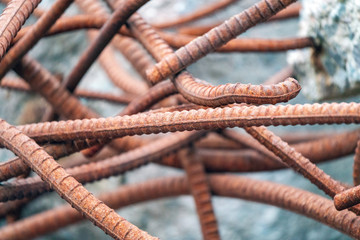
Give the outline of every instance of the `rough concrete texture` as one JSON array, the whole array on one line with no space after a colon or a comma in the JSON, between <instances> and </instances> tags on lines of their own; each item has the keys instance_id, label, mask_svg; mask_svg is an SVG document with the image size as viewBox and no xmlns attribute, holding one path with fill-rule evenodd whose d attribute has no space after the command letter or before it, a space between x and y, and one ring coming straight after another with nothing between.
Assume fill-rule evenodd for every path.
<instances>
[{"instance_id":1,"label":"rough concrete texture","mask_svg":"<svg viewBox=\"0 0 360 240\"><path fill-rule=\"evenodd\" d=\"M336 98L340 98L360 93L360 2L356 0L325 0L321 1L307 0L302 0L303 8L301 15L300 32L301 36L312 36L319 47L318 52L310 49L291 52L288 57L289 62L294 65L298 79L302 84L304 94L314 100L318 100Z\"/></svg>"}]
</instances>

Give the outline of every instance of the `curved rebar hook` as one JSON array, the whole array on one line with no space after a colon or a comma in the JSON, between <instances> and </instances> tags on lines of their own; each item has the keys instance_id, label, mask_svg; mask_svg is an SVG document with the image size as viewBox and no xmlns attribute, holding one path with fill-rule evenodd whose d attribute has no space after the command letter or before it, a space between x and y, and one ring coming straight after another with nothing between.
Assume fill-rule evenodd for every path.
<instances>
[{"instance_id":1,"label":"curved rebar hook","mask_svg":"<svg viewBox=\"0 0 360 240\"><path fill-rule=\"evenodd\" d=\"M211 106L214 107L234 103L248 103L263 104L270 103L274 104L280 102L285 102L296 96L301 89L301 87L295 79L289 78L281 83L270 85L253 85L236 83L238 84L229 84L217 86L216 87L200 81L196 81L190 73L183 71L179 75L175 76L172 80L178 91L189 101L201 105ZM169 56L174 55L173 51L168 45L156 32L153 28L142 19L140 15L136 14L130 18L129 22L131 31L154 57L160 63ZM189 60L188 56L182 55L177 59L181 62L183 58Z\"/></svg>"},{"instance_id":2,"label":"curved rebar hook","mask_svg":"<svg viewBox=\"0 0 360 240\"><path fill-rule=\"evenodd\" d=\"M235 83L237 84L229 84L214 86L208 84L204 84L198 81L194 81L194 78L188 73L184 72L176 78L174 83L179 92L189 101L201 105L215 107L235 103L262 104L275 104L281 102L286 102L297 96L301 88L300 84L294 78L288 78L283 82L277 84L267 85L258 85Z\"/></svg>"}]
</instances>

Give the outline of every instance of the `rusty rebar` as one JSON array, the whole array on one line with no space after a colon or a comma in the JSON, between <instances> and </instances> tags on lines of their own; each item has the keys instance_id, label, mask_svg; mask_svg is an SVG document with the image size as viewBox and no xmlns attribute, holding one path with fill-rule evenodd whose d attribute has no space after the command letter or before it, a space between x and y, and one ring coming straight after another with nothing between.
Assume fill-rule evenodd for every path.
<instances>
[{"instance_id":1,"label":"rusty rebar","mask_svg":"<svg viewBox=\"0 0 360 240\"><path fill-rule=\"evenodd\" d=\"M0 69L7 69L19 60L15 69L30 85L19 82L8 84L3 80L1 85L40 93L62 116L73 120L26 125L14 127L0 121L0 147L8 147L21 157L16 159L0 164L0 180L4 181L29 171L28 163L45 181L39 177L18 179L0 183L0 200L18 199L26 197L35 197L45 191L56 190L79 210L77 217L66 210L64 215L41 215L0 230L0 238L26 238L63 226L85 214L115 238L129 239L147 237L146 233L133 227L83 188L81 184L121 174L151 162L178 168L184 166L190 180L186 182L184 178L161 180L154 185L137 185L115 197L124 204L128 204L192 191L206 238L211 236L207 230L219 237L211 205L211 194L228 195L277 205L300 212L332 226L353 237L360 238L359 220L352 212L360 215L360 207L353 204L360 203L360 187L351 188L327 175L313 163L332 160L355 152L353 182L358 182L359 129L347 132L315 133L300 136L286 133L283 141L263 126L291 125L360 123L360 103L331 103L296 105L261 106L247 105L272 104L287 101L295 97L301 88L297 81L290 78L292 73L286 69L267 81L265 87L261 85L229 84L214 86L205 81L195 78L183 68L214 51L253 50L267 51L309 46L313 44L310 38L298 39L291 41L278 41L230 40L259 22L283 19L299 15L300 4L289 5L296 0L264 0L216 27L197 39L179 33L171 34L157 30L143 19L135 10L148 0L117 1L107 0L107 4L116 11L112 16L126 16L118 22L111 18L108 10L97 0L76 0L85 15L59 17L71 0L57 1L49 10L35 9L36 0L20 1L1 0L10 4L0 19L0 42L4 57ZM44 36L77 29L101 29L88 34L95 39L81 58L77 65L86 62L76 74L81 78L101 51L99 61L111 80L126 92L134 93L128 106L117 117L103 118L80 103L60 82L58 78L26 55L35 43ZM209 175L204 172L239 172L270 171L290 167L299 172L332 197L335 201L324 201L316 195L277 185L229 176ZM146 71L156 73L144 82L139 81L120 69L113 52L115 48L120 51L142 77L146 79ZM6 215L31 198L0 203L0 214ZM201 143L195 142L209 131L227 134L233 141L213 138ZM41 20L17 33L24 22L34 9ZM64 160L61 168L53 159L90 146L94 146ZM255 142L247 136L224 128L241 126L261 143ZM103 157L85 158L94 154L105 144L109 144L110 153ZM219 9L209 5L196 14L194 20ZM155 134L165 132L179 132L145 137L132 135ZM125 4L134 4L133 10L120 10ZM214 5L224 6L235 0L224 0ZM52 156L47 155L34 141L44 145L46 149ZM350 212L336 212L335 208L341 209L349 208ZM184 149L192 153L187 156L178 150ZM164 78L161 74L167 75L170 79L160 83ZM172 46L182 47L174 53ZM106 96L91 92L97 98ZM200 130L200 132L181 132L187 130ZM184 17L181 21L186 22L192 19ZM23 6L9 7L24 2ZM159 63L155 66L151 56ZM118 27L126 21L126 26ZM159 83L150 88L153 83ZM186 160L192 160L192 165Z\"/></svg>"},{"instance_id":2,"label":"rusty rebar","mask_svg":"<svg viewBox=\"0 0 360 240\"><path fill-rule=\"evenodd\" d=\"M185 46L179 49L173 54L168 55L164 58L152 68L147 71L147 77L151 82L156 83L167 78L168 77L177 73L188 66L216 49L222 46L235 37L260 22L266 21L269 18L287 6L296 1L297 0L263 0L248 9L224 22L224 23L191 42Z\"/></svg>"},{"instance_id":3,"label":"rusty rebar","mask_svg":"<svg viewBox=\"0 0 360 240\"><path fill-rule=\"evenodd\" d=\"M51 104L53 108L57 113L62 114L68 118L74 119L78 119L89 118L97 117L98 115L82 104L81 104L79 100L72 96L69 91L66 90L56 78L36 61L28 56L24 56L20 63L16 65L14 69L22 78L26 80L33 89L37 91Z\"/></svg>"},{"instance_id":4,"label":"rusty rebar","mask_svg":"<svg viewBox=\"0 0 360 240\"><path fill-rule=\"evenodd\" d=\"M43 15L45 11L46 10L39 8L38 6L33 10L32 15L34 15L38 18L42 16L40 15ZM10 3L13 0L0 0L0 1L2 4L6 4L6 5Z\"/></svg>"},{"instance_id":5,"label":"rusty rebar","mask_svg":"<svg viewBox=\"0 0 360 240\"><path fill-rule=\"evenodd\" d=\"M90 193L78 182L71 176L59 165L40 147L31 139L12 126L7 123L3 120L0 121L0 139L3 145L4 145L20 157L27 164L45 181L51 185L51 187L55 189L61 197L68 201L72 206L82 213L97 226L98 226L106 233L115 238L126 239L137 239L146 238L153 239L153 238L130 223L120 216L113 210L97 199Z\"/></svg>"},{"instance_id":6,"label":"rusty rebar","mask_svg":"<svg viewBox=\"0 0 360 240\"><path fill-rule=\"evenodd\" d=\"M360 203L360 199L359 194L360 190L359 189L359 185L356 186L346 190L344 189L343 189L336 194L334 198L334 204L336 209L340 211L345 209L350 208L354 206L356 207L356 205Z\"/></svg>"},{"instance_id":7,"label":"rusty rebar","mask_svg":"<svg viewBox=\"0 0 360 240\"><path fill-rule=\"evenodd\" d=\"M0 79L5 76L6 73L19 62L19 61L40 39L70 5L74 0L57 0L52 6L49 10L44 13L40 18L24 36L18 41L16 45L11 48L7 53L5 57L2 59L0 67Z\"/></svg>"},{"instance_id":8,"label":"rusty rebar","mask_svg":"<svg viewBox=\"0 0 360 240\"><path fill-rule=\"evenodd\" d=\"M137 94L143 94L147 90L147 86L144 82L140 81L133 77L125 71L115 58L112 46L107 46L102 52L99 57L99 62L109 77L113 82L117 86L126 91L131 92ZM87 0L85 1L77 1L78 6L85 12L93 17L96 21L89 19L85 20L85 23L93 22L97 23L99 19L103 19L103 23L98 27L101 28L105 23L109 14L98 1L94 0ZM94 42L97 37L99 33L95 31L89 31L88 34L90 41Z\"/></svg>"},{"instance_id":9,"label":"rusty rebar","mask_svg":"<svg viewBox=\"0 0 360 240\"><path fill-rule=\"evenodd\" d=\"M358 214L360 213L359 207L353 207L355 204L360 202L356 197L356 187L351 189L346 190L346 187L333 179L314 164L297 152L286 143L269 131L264 127L247 128L247 131L255 138L282 159L285 163L298 172L331 197L334 198L334 202L336 209L340 210L351 206L351 210Z\"/></svg>"},{"instance_id":10,"label":"rusty rebar","mask_svg":"<svg viewBox=\"0 0 360 240\"><path fill-rule=\"evenodd\" d=\"M115 58L114 53L110 49L112 49L112 46L107 46L99 56L99 62L113 83L126 91L138 94L143 94L147 90L147 86L144 82L140 81L133 77L128 74L122 67ZM88 0L84 1L77 1L78 6L85 12L90 15L96 15L92 17L97 21L92 21L92 19L85 20L85 23L93 22L97 23L99 19L103 19L103 23L99 27L99 28L103 26L106 22L107 18L109 15L108 13L102 6L98 1ZM99 33L94 31L89 31L88 34L90 41L94 42L97 37Z\"/></svg>"},{"instance_id":11,"label":"rusty rebar","mask_svg":"<svg viewBox=\"0 0 360 240\"><path fill-rule=\"evenodd\" d=\"M174 112L147 114L138 114L130 116L102 118L100 119L89 119L70 121L50 122L18 126L18 128L34 139L39 142L78 140L97 138L114 138L129 135L137 135L164 132L171 132L189 130L216 129L236 126L241 127L251 126L288 125L325 124L356 123L360 123L360 104L356 103L325 103L321 104L290 105L248 106L217 108L211 108L178 112Z\"/></svg>"},{"instance_id":12,"label":"rusty rebar","mask_svg":"<svg viewBox=\"0 0 360 240\"><path fill-rule=\"evenodd\" d=\"M230 52L277 52L290 50L295 49L299 49L309 47L314 47L314 43L311 37L294 37L293 38L277 39L246 38L233 39L220 48L216 49L216 52L220 52L225 53ZM197 37L195 36L171 33L159 32L159 35L171 46L175 48L180 48L184 46L189 43Z\"/></svg>"},{"instance_id":13,"label":"rusty rebar","mask_svg":"<svg viewBox=\"0 0 360 240\"><path fill-rule=\"evenodd\" d=\"M195 132L189 132L172 134L171 136L162 138L140 147L117 156L112 157L98 162L94 162L68 169L67 172L75 177L75 179L84 184L124 173L125 172L131 170L160 159L164 156L171 154L188 145L192 141L197 139L205 134L204 130ZM0 201L6 201L10 200L21 199L25 197L29 197L33 198L43 193L51 190L51 185L45 183L38 177L32 177L34 178L20 179L10 182L3 183L3 186L0 186Z\"/></svg>"},{"instance_id":14,"label":"rusty rebar","mask_svg":"<svg viewBox=\"0 0 360 240\"><path fill-rule=\"evenodd\" d=\"M180 181L176 178L167 180L164 179L150 180L149 183L144 183L132 185L125 185L112 192L102 194L98 197L112 208L116 209L122 207L138 202L165 197L176 196L183 193L186 193L188 188L185 181ZM1 234L9 239L27 239L42 235L66 226L83 220L82 216L79 212L68 206L64 206L38 214L11 225L9 225L0 229ZM31 231L35 229L37 231Z\"/></svg>"},{"instance_id":15,"label":"rusty rebar","mask_svg":"<svg viewBox=\"0 0 360 240\"><path fill-rule=\"evenodd\" d=\"M64 81L64 85L66 85L68 89L73 90L84 75L109 42L111 41L114 36L129 17L133 13L149 0L132 0L130 1L120 1L118 7L115 12L111 15L107 21L100 30L97 37L89 46L84 52L75 66L69 75Z\"/></svg>"},{"instance_id":16,"label":"rusty rebar","mask_svg":"<svg viewBox=\"0 0 360 240\"><path fill-rule=\"evenodd\" d=\"M206 171L215 172L244 172L267 171L282 169L288 167L278 158L274 161L273 157L267 157L260 153L245 148L238 150L234 149L230 150L225 148L221 149L211 149L199 147L194 151L196 158L200 159L204 164ZM294 149L310 160L313 163L318 163L335 159L351 154L356 147L356 143L359 138L359 130L358 130L327 136L312 140L298 143L291 145ZM181 164L180 160L175 154L162 159L159 163L169 166L180 168Z\"/></svg>"},{"instance_id":17,"label":"rusty rebar","mask_svg":"<svg viewBox=\"0 0 360 240\"><path fill-rule=\"evenodd\" d=\"M120 112L117 116L122 116L135 114L147 110L151 106L157 102L165 97L176 93L176 90L172 83L167 81L163 81L163 82L156 85L149 89L147 93L135 99L129 103L127 107ZM101 150L104 144L99 144L101 145L96 145L82 152L86 156L91 157ZM117 146L127 144L127 140L118 140ZM133 142L136 142L136 145L140 145L140 140L133 140Z\"/></svg>"},{"instance_id":18,"label":"rusty rebar","mask_svg":"<svg viewBox=\"0 0 360 240\"><path fill-rule=\"evenodd\" d=\"M299 189L274 183L261 181L243 177L235 176L210 175L209 180L213 193L219 196L239 198L269 204L289 210L306 216L312 218L355 238L360 238L359 226L360 224L360 218L353 213L336 211L331 201L318 195ZM115 191L110 193L103 194L98 197L112 208L118 208L145 201L166 197L172 197L180 195L189 194L188 183L184 177L169 177L151 180L146 182L128 185L123 186ZM0 232L3 236L15 236L21 239L28 239L32 237L39 236L69 225L82 220L82 216L76 211L68 206L63 206L33 216L2 228Z\"/></svg>"},{"instance_id":19,"label":"rusty rebar","mask_svg":"<svg viewBox=\"0 0 360 240\"><path fill-rule=\"evenodd\" d=\"M218 228L217 222L212 203L211 198L211 189L209 185L208 179L202 162L197 159L192 153L192 149L188 150L183 150L178 153L183 167L186 173L187 179L189 183L189 188L192 195L194 199L200 223L203 236L203 239L220 239L220 236Z\"/></svg>"},{"instance_id":20,"label":"rusty rebar","mask_svg":"<svg viewBox=\"0 0 360 240\"><path fill-rule=\"evenodd\" d=\"M215 107L235 103L267 104L267 103L274 104L280 102L286 102L295 97L301 89L301 87L295 79L289 78L280 83L272 85L263 85L241 84L241 83L213 86L209 84L205 84L195 81L189 73L183 72L176 78L175 85L178 90L188 101L202 105Z\"/></svg>"},{"instance_id":21,"label":"rusty rebar","mask_svg":"<svg viewBox=\"0 0 360 240\"><path fill-rule=\"evenodd\" d=\"M241 198L273 205L296 212L315 219L335 228L343 232L346 232L356 238L359 238L359 229L357 221L357 216L350 212L339 212L332 206L332 202L326 199L305 191L296 189L282 185L272 184L251 179L242 179L245 181L237 181L235 177L231 176L227 178L220 176L214 176L214 178L210 178L211 186L214 193L224 196L241 197ZM344 214L343 217L339 217L339 214ZM220 190L224 188L224 192ZM242 188L242 192L238 190Z\"/></svg>"},{"instance_id":22,"label":"rusty rebar","mask_svg":"<svg viewBox=\"0 0 360 240\"><path fill-rule=\"evenodd\" d=\"M338 194L334 197L334 202L336 209L341 210L351 207L359 203L360 203L359 190L360 189L356 186L359 186L359 165L360 145L360 139L357 143L357 146L355 150L354 162L353 171L353 177L354 187Z\"/></svg>"},{"instance_id":23,"label":"rusty rebar","mask_svg":"<svg viewBox=\"0 0 360 240\"><path fill-rule=\"evenodd\" d=\"M131 103L120 115L131 114L137 113L139 111L144 110L150 105L166 96L171 94L176 91L171 83L163 86L156 87L145 95ZM146 55L143 54L137 46L134 41L127 38L124 37L116 39L118 40L114 43L120 43L119 48L130 61L134 63L135 68L138 68L139 73L143 72L146 68L143 64L147 65L152 64L147 61ZM88 1L79 3L83 8L88 10L95 7L99 13L106 15L106 12L98 5L96 1ZM99 151L103 147L100 145L93 147L90 149L83 151L83 155L92 156ZM121 7L114 4L113 9ZM136 14L133 16L138 18L140 17ZM130 57L130 55L133 56L135 57ZM145 59L145 61L142 60Z\"/></svg>"},{"instance_id":24,"label":"rusty rebar","mask_svg":"<svg viewBox=\"0 0 360 240\"><path fill-rule=\"evenodd\" d=\"M48 144L42 147L44 150L55 159L63 157L90 147L102 143L102 141L97 139L91 139L93 140L79 141L74 141L65 143L53 144ZM29 171L29 167L19 158L14 158L0 164L0 181L5 181L13 177L16 177L25 173Z\"/></svg>"},{"instance_id":25,"label":"rusty rebar","mask_svg":"<svg viewBox=\"0 0 360 240\"><path fill-rule=\"evenodd\" d=\"M360 139L357 143L357 148L356 146L355 152L353 168L353 180L354 186L356 186L360 184Z\"/></svg>"},{"instance_id":26,"label":"rusty rebar","mask_svg":"<svg viewBox=\"0 0 360 240\"><path fill-rule=\"evenodd\" d=\"M252 135L256 139L271 151L278 156L281 160L308 179L320 189L333 198L337 193L344 191L345 189L343 186L320 169L308 159L303 156L285 142L275 135L263 127L256 127L252 128L247 128L248 133Z\"/></svg>"},{"instance_id":27,"label":"rusty rebar","mask_svg":"<svg viewBox=\"0 0 360 240\"><path fill-rule=\"evenodd\" d=\"M163 57L174 52L171 48L157 33L139 14L135 14L129 18L129 27L130 31L142 44L155 60L159 62Z\"/></svg>"},{"instance_id":28,"label":"rusty rebar","mask_svg":"<svg viewBox=\"0 0 360 240\"><path fill-rule=\"evenodd\" d=\"M272 103L272 104L289 100L297 95L301 88L295 79L288 79L284 82L268 86L257 85L233 84L221 85L216 87L196 81L188 72L184 71L177 76L173 81L174 84L179 92L189 101L197 104L209 106L217 106L240 102L261 104L262 103ZM155 30L142 19L140 15L132 15L129 22L131 32L143 43L146 48L153 56L158 61L172 54L172 50L162 38L157 34Z\"/></svg>"},{"instance_id":29,"label":"rusty rebar","mask_svg":"<svg viewBox=\"0 0 360 240\"><path fill-rule=\"evenodd\" d=\"M0 17L0 46L1 44L0 53L0 61L3 57L11 43L11 42L15 37L17 33L26 20L41 1L41 0L14 0L9 2Z\"/></svg>"},{"instance_id":30,"label":"rusty rebar","mask_svg":"<svg viewBox=\"0 0 360 240\"><path fill-rule=\"evenodd\" d=\"M34 86L50 103L54 108L54 109L68 118L72 119L77 118L77 119L90 118L98 117L98 115L89 109L79 102L76 98L72 97L68 90L61 86L58 80L53 76L44 68L40 64L33 60L29 57L25 56L21 62L15 68L18 74L27 80L29 84ZM121 149L124 141L116 141L115 143L117 148Z\"/></svg>"},{"instance_id":31,"label":"rusty rebar","mask_svg":"<svg viewBox=\"0 0 360 240\"><path fill-rule=\"evenodd\" d=\"M356 143L359 138L359 132L357 129L356 131L350 132L345 133L322 138L315 140L294 145L294 148L306 157L316 162L321 161L328 159L332 159L337 158L343 156L352 152L355 148ZM238 139L240 135L236 133L234 136L230 135L230 137ZM23 172L21 167L15 172L19 174ZM225 157L219 157L219 159L227 159L231 161L229 156ZM75 147L77 147L74 150L81 148L78 144L83 142L79 142ZM13 164L10 170L18 169ZM273 166L276 168L283 166L278 164ZM249 145L247 139L245 139L245 145ZM3 171L2 176L7 176L11 171L6 175ZM3 165L7 166L10 163L4 163ZM88 144L82 147L89 146L89 142L86 143ZM270 159L273 159L273 155L270 155ZM13 177L18 175L12 174L11 176ZM263 152L263 149L258 151ZM253 148L258 149L256 146ZM65 149L69 152L68 148ZM251 147L254 144L250 144ZM234 168L235 170L239 168ZM2 169L0 166L0 170ZM271 168L274 169L274 167Z\"/></svg>"}]
</instances>

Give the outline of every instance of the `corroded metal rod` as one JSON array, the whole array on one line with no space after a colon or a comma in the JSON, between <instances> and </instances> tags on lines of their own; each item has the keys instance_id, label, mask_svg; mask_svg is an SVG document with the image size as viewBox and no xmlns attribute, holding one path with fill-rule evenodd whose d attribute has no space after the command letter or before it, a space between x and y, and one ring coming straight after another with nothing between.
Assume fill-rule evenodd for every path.
<instances>
[{"instance_id":1,"label":"corroded metal rod","mask_svg":"<svg viewBox=\"0 0 360 240\"><path fill-rule=\"evenodd\" d=\"M97 199L90 193L78 182L71 176L59 165L40 147L31 139L12 126L7 123L4 120L0 120L0 141L7 147L20 157L27 164L45 181L49 183L58 193L63 198L69 202L75 208L80 211L90 220L108 234L114 238L127 239L137 239L146 238L153 239L153 238L130 223L120 216L113 210Z\"/></svg>"},{"instance_id":2,"label":"corroded metal rod","mask_svg":"<svg viewBox=\"0 0 360 240\"><path fill-rule=\"evenodd\" d=\"M121 174L149 163L150 162L158 160L164 156L173 153L186 146L192 141L204 135L205 131L198 131L194 132L174 133L171 136L159 139L148 144L120 155L109 158L99 162L95 162L75 167L67 170L67 172L75 177L80 183L87 183ZM51 190L51 185L45 183L38 177L32 177L34 178L21 179L6 183L0 186L0 201L4 201L24 198L25 197L35 197L44 192Z\"/></svg>"},{"instance_id":3,"label":"corroded metal rod","mask_svg":"<svg viewBox=\"0 0 360 240\"><path fill-rule=\"evenodd\" d=\"M222 53L231 52L274 52L285 51L293 49L297 49L309 47L313 47L314 45L313 40L309 37L297 37L299 38L275 39L246 38L233 39L223 46L217 49L216 48L216 52L224 52ZM180 48L184 46L189 43L196 38L195 36L167 33L163 32L159 32L159 35L171 46L175 48Z\"/></svg>"},{"instance_id":4,"label":"corroded metal rod","mask_svg":"<svg viewBox=\"0 0 360 240\"><path fill-rule=\"evenodd\" d=\"M26 80L33 89L39 92L42 96L48 100L48 101L59 114L62 114L68 118L73 119L78 119L91 118L98 117L98 115L84 105L80 103L80 101L73 96L72 96L70 92L66 90L56 78L39 63L28 56L24 56L20 63L16 65L14 69L22 78Z\"/></svg>"},{"instance_id":5,"label":"corroded metal rod","mask_svg":"<svg viewBox=\"0 0 360 240\"><path fill-rule=\"evenodd\" d=\"M82 150L83 149L102 143L102 141L97 139L81 141L74 141L66 143L54 144L50 144L43 146L44 150L55 159L57 159L71 154ZM13 177L16 177L25 173L30 169L20 158L15 158L6 162L0 163L0 181L4 181L9 179Z\"/></svg>"},{"instance_id":6,"label":"corroded metal rod","mask_svg":"<svg viewBox=\"0 0 360 240\"><path fill-rule=\"evenodd\" d=\"M112 46L107 46L102 52L99 57L99 62L115 85L126 91L138 94L142 94L147 90L147 86L144 82L140 81L133 77L124 70L120 63L116 60L114 55ZM110 14L106 11L98 1L90 0L86 0L82 1L77 1L77 5L85 12L88 14L83 17L89 17L83 22L87 24L90 23L98 23L98 20L104 20L97 26L100 28L105 24ZM92 31L88 32L89 39L93 42L97 38L99 33ZM64 28L67 25L62 24L60 27ZM76 21L77 25L80 26L79 21ZM74 27L74 22L69 25Z\"/></svg>"},{"instance_id":7,"label":"corroded metal rod","mask_svg":"<svg viewBox=\"0 0 360 240\"><path fill-rule=\"evenodd\" d=\"M246 149L237 150L197 148L194 153L198 159L202 161L207 171L214 172L243 172L264 171L268 171L286 168L287 166L278 158L274 161L273 157L269 158L257 152ZM359 130L337 134L305 142L302 142L291 145L294 149L310 160L312 163L316 163L336 159L351 154L356 147L356 144L359 138ZM181 167L180 161L176 155L173 155L163 159L158 163L174 167Z\"/></svg>"},{"instance_id":8,"label":"corroded metal rod","mask_svg":"<svg viewBox=\"0 0 360 240\"><path fill-rule=\"evenodd\" d=\"M26 20L41 1L42 0L12 0L8 4L3 12L0 17L0 46L1 44L0 51L0 59L2 59L8 48L23 24L24 24Z\"/></svg>"},{"instance_id":9,"label":"corroded metal rod","mask_svg":"<svg viewBox=\"0 0 360 240\"><path fill-rule=\"evenodd\" d=\"M254 128L247 128L248 133L252 135L256 139L260 142L281 159L288 165L308 179L327 194L333 198L336 194L345 190L345 188L335 180L333 179L314 164L297 152L286 143L269 131L264 127L258 127Z\"/></svg>"},{"instance_id":10,"label":"corroded metal rod","mask_svg":"<svg viewBox=\"0 0 360 240\"><path fill-rule=\"evenodd\" d=\"M325 103L323 104L318 104L266 106L251 106L216 108L211 108L178 112L174 112L147 114L146 113L129 116L104 118L100 119L87 119L83 120L52 122L25 125L17 127L22 131L39 142L75 140L97 138L114 138L129 135L137 135L164 132L171 132L189 130L214 129L239 126L238 127L269 125L300 125L311 124L360 123L360 104L356 103L335 103L329 104Z\"/></svg>"},{"instance_id":11,"label":"corroded metal rod","mask_svg":"<svg viewBox=\"0 0 360 240\"><path fill-rule=\"evenodd\" d=\"M189 188L192 195L194 199L195 203L201 226L203 237L205 239L220 239L219 230L211 199L211 189L209 185L209 181L204 168L203 163L196 158L192 153L192 149L188 150L183 150L179 152L179 156L184 169L186 173L187 179L189 183Z\"/></svg>"},{"instance_id":12,"label":"corroded metal rod","mask_svg":"<svg viewBox=\"0 0 360 240\"><path fill-rule=\"evenodd\" d=\"M209 180L213 193L219 196L239 198L273 205L307 216L330 226L355 238L360 238L360 218L354 214L349 212L338 212L333 206L332 201L312 193L291 187L273 183L261 181L243 177L235 176L210 175ZM107 194L103 194L98 197L112 208L120 208L128 205L159 198L189 194L188 183L184 177L168 177L152 180L146 182L123 186L115 191ZM65 206L44 212L5 227L0 230L1 236L16 236L23 239L42 235L77 222L83 219L81 215L69 206ZM22 236L18 236L17 232L22 232Z\"/></svg>"},{"instance_id":13,"label":"corroded metal rod","mask_svg":"<svg viewBox=\"0 0 360 240\"><path fill-rule=\"evenodd\" d=\"M336 209L340 210L351 206L353 208L349 209L359 215L360 211L359 207L353 207L355 203L359 203L357 197L357 191L356 187L351 189L345 190L348 188L332 178L303 156L292 148L286 143L269 131L264 127L256 127L247 129L247 130L252 136L282 159L285 163L298 172L331 197L334 198L334 202Z\"/></svg>"},{"instance_id":14,"label":"corroded metal rod","mask_svg":"<svg viewBox=\"0 0 360 240\"><path fill-rule=\"evenodd\" d=\"M85 51L71 73L69 75L64 81L64 83L68 89L74 89L77 84L81 79L89 68L100 54L101 52L111 40L130 15L133 13L149 0L132 0L130 1L121 1L116 11L111 15L109 19L104 25L101 29L97 37Z\"/></svg>"},{"instance_id":15,"label":"corroded metal rod","mask_svg":"<svg viewBox=\"0 0 360 240\"><path fill-rule=\"evenodd\" d=\"M290 78L283 82L273 85L268 86L244 84L229 84L217 86L213 86L207 83L202 83L195 80L191 74L186 71L183 71L173 79L173 82L179 92L189 101L197 104L215 107L232 103L253 103L257 104L270 103L274 104L278 102L286 102L297 95L301 88L297 81ZM140 15L132 15L129 22L130 26L130 31L138 38L157 61L161 61L168 56L173 55L173 51L162 38L158 35L156 31L142 19Z\"/></svg>"},{"instance_id":16,"label":"corroded metal rod","mask_svg":"<svg viewBox=\"0 0 360 240\"><path fill-rule=\"evenodd\" d=\"M191 64L218 48L245 31L260 22L266 21L269 18L287 6L297 1L295 0L263 0L248 9L224 22L224 23L179 49L173 54L167 56L147 72L147 77L151 82L156 83L167 78L168 77L177 73Z\"/></svg>"},{"instance_id":17,"label":"corroded metal rod","mask_svg":"<svg viewBox=\"0 0 360 240\"><path fill-rule=\"evenodd\" d=\"M355 152L353 168L353 180L354 186L356 186L360 184L360 139L357 143L357 148L356 146Z\"/></svg>"},{"instance_id":18,"label":"corroded metal rod","mask_svg":"<svg viewBox=\"0 0 360 240\"><path fill-rule=\"evenodd\" d=\"M19 41L16 45L11 48L1 62L0 67L0 79L4 77L7 72L18 63L21 58L27 54L27 53L40 39L70 5L74 0L57 0L52 6L45 14L40 17L40 18L32 27Z\"/></svg>"}]
</instances>

